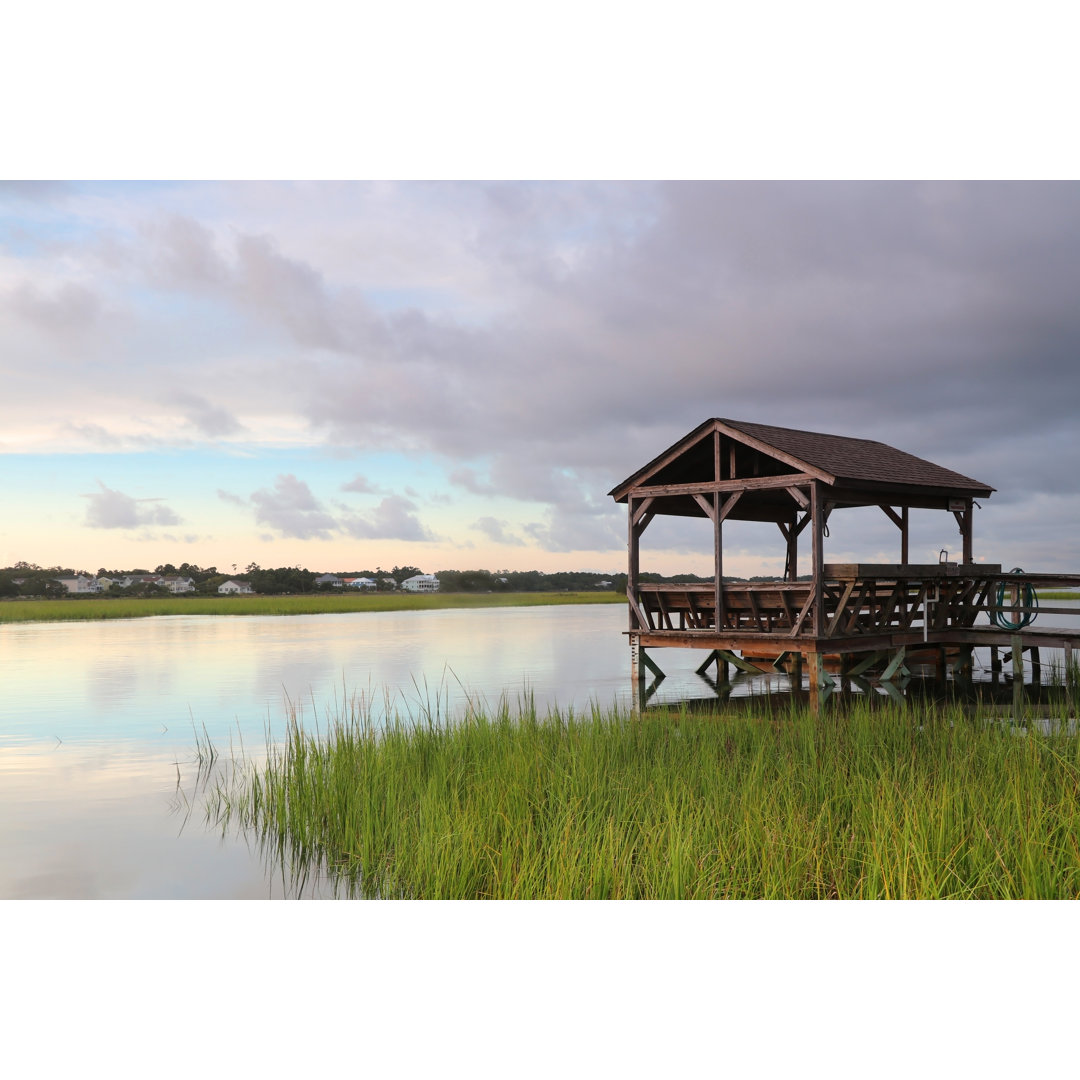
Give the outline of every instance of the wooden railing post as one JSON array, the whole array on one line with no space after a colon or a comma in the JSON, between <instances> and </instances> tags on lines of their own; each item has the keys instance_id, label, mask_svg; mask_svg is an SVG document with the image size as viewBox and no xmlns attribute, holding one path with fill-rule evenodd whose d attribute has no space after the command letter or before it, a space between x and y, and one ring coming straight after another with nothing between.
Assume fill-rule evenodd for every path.
<instances>
[{"instance_id":1,"label":"wooden railing post","mask_svg":"<svg viewBox=\"0 0 1080 1080\"><path fill-rule=\"evenodd\" d=\"M812 617L813 632L816 637L824 636L824 618L825 614L824 591L824 559L823 554L824 506L821 494L821 483L816 480L811 483L812 568L814 591L814 605Z\"/></svg>"}]
</instances>

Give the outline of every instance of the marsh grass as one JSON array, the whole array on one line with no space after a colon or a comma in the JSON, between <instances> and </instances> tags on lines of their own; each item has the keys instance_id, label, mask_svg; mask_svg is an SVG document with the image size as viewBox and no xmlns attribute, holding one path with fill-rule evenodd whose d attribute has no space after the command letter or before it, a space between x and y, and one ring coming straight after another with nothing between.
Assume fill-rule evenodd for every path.
<instances>
[{"instance_id":1,"label":"marsh grass","mask_svg":"<svg viewBox=\"0 0 1080 1080\"><path fill-rule=\"evenodd\" d=\"M292 615L498 607L541 606L574 604L625 603L625 596L609 592L569 592L565 593L441 594L307 595L232 597L92 598L63 598L52 600L15 600L0 602L0 623L31 621L72 621L174 615Z\"/></svg>"},{"instance_id":2,"label":"marsh grass","mask_svg":"<svg viewBox=\"0 0 1080 1080\"><path fill-rule=\"evenodd\" d=\"M1020 722L979 719L955 707L912 709L859 706L816 719L801 710L700 715L663 709L635 718L613 709L539 716L527 700L512 709L505 700L496 709L474 710L455 723L428 715L377 726L355 705L312 729L292 718L286 736L256 764L237 759L211 794L207 812L220 827L254 834L275 863L295 875L326 873L351 895L424 898L808 898L1077 898L1080 888L1080 739Z\"/></svg>"}]
</instances>

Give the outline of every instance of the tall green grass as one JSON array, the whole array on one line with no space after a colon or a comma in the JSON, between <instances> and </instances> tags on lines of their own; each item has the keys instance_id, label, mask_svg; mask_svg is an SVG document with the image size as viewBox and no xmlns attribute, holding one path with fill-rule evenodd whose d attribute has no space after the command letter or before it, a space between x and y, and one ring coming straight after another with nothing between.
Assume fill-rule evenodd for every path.
<instances>
[{"instance_id":1,"label":"tall green grass","mask_svg":"<svg viewBox=\"0 0 1080 1080\"><path fill-rule=\"evenodd\" d=\"M569 592L565 593L443 594L416 594L394 593L366 595L315 595L216 597L108 598L64 598L53 600L17 600L0 602L0 622L92 620L168 615L284 615L496 607L610 603L626 603L625 596L609 592Z\"/></svg>"},{"instance_id":2,"label":"tall green grass","mask_svg":"<svg viewBox=\"0 0 1080 1080\"><path fill-rule=\"evenodd\" d=\"M292 720L286 738L257 762L240 760L214 790L207 811L220 827L256 835L273 861L293 874L328 873L350 895L425 898L773 898L1078 898L1080 892L1080 738L971 717L956 707L910 710L865 704L816 719L798 709L768 715L754 710L711 716L663 710L636 718L611 709L537 716L531 707L474 712L457 724L433 718L378 727L356 705L316 731Z\"/></svg>"}]
</instances>

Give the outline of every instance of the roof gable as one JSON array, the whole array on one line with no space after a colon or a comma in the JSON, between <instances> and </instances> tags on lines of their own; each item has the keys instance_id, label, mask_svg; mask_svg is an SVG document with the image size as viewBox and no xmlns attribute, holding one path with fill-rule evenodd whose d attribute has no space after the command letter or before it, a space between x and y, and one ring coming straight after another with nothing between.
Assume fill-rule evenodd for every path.
<instances>
[{"instance_id":1,"label":"roof gable","mask_svg":"<svg viewBox=\"0 0 1080 1080\"><path fill-rule=\"evenodd\" d=\"M680 484L709 484L717 480L713 432L721 434L720 479L730 486L738 480L773 476L812 477L832 487L881 489L882 493L918 490L939 495L987 496L995 489L976 480L877 441L713 417L703 423L608 493L621 503L635 487Z\"/></svg>"}]
</instances>

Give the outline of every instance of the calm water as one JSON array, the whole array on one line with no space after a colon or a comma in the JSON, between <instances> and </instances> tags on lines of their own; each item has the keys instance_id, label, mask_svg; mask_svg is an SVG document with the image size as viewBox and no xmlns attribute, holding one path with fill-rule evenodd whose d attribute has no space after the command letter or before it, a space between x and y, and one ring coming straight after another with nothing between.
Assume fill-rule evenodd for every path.
<instances>
[{"instance_id":1,"label":"calm water","mask_svg":"<svg viewBox=\"0 0 1080 1080\"><path fill-rule=\"evenodd\" d=\"M329 895L322 886L284 882L246 842L206 826L197 789L195 730L206 732L220 752L241 741L250 752L283 730L290 706L312 725L353 695L364 695L375 714L456 714L472 699L491 704L532 693L538 708L627 704L630 692L625 608L619 605L276 617L179 616L102 622L0 625L0 898L245 898ZM707 697L708 687L693 673L702 656L689 650L665 650L657 657L667 674L653 702ZM1080 625L1080 617L1052 616L1053 625Z\"/></svg>"},{"instance_id":2,"label":"calm water","mask_svg":"<svg viewBox=\"0 0 1080 1080\"><path fill-rule=\"evenodd\" d=\"M459 711L470 697L495 704L504 693L512 702L531 691L539 710L629 700L629 658L622 605L279 617L178 616L90 623L9 624L0 626L0 898L213 898L278 896L295 891L268 872L259 853L206 827L195 789L195 727L227 754L230 742L257 749L284 726L290 702L312 723L358 692L380 713L388 707L404 714ZM664 683L664 699L702 695L688 655L685 664Z\"/></svg>"}]
</instances>

